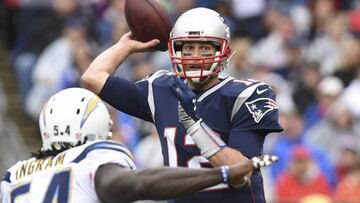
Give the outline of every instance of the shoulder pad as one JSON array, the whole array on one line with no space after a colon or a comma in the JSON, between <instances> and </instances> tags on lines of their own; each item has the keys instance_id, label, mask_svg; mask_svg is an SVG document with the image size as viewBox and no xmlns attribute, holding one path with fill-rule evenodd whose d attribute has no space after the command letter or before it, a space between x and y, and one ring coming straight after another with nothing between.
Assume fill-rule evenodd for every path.
<instances>
[{"instance_id":1,"label":"shoulder pad","mask_svg":"<svg viewBox=\"0 0 360 203\"><path fill-rule=\"evenodd\" d=\"M134 157L128 148L124 145L120 143L113 141L107 140L103 140L105 141L100 141L92 143L84 148L83 151L71 162L78 163L85 158L86 158L87 154L95 150L110 150L118 152L123 154L130 158L132 160L134 160Z\"/></svg>"},{"instance_id":2,"label":"shoulder pad","mask_svg":"<svg viewBox=\"0 0 360 203\"><path fill-rule=\"evenodd\" d=\"M167 70L159 70L149 75L143 79L139 81L136 82L147 81L150 83L151 83L157 78L158 78L163 75L174 75L174 73Z\"/></svg>"}]
</instances>

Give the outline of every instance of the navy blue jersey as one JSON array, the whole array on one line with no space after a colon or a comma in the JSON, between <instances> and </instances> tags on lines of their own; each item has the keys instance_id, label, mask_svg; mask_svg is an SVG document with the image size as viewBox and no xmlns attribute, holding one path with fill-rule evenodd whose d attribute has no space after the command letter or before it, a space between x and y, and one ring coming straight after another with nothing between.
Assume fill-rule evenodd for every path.
<instances>
[{"instance_id":1,"label":"navy blue jersey","mask_svg":"<svg viewBox=\"0 0 360 203\"><path fill-rule=\"evenodd\" d=\"M278 113L275 95L270 86L265 83L251 80L236 80L230 77L221 80L221 82L206 91L196 92L197 96L197 115L223 139L229 147L236 149L249 158L261 155L265 135L270 132L277 132L283 130L278 122ZM178 101L169 88L173 83L174 74L167 71L159 71L148 77L132 85L122 79L113 76L109 77L100 93L101 98L119 110L129 114L154 123L157 129L162 147L162 152L165 165L173 167L177 166L194 168L210 167L209 162L200 155L200 151L195 144L178 118ZM261 175L260 171L254 171L251 178L251 186L236 190L222 184L213 187L198 193L174 200L174 202L223 202L227 203L238 202L260 203L265 202Z\"/></svg>"}]
</instances>

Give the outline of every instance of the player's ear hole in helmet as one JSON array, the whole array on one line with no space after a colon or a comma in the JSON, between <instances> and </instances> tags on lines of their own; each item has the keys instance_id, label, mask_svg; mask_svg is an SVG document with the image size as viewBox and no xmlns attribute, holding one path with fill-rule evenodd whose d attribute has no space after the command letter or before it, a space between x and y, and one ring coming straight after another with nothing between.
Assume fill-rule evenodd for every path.
<instances>
[{"instance_id":1,"label":"player's ear hole in helmet","mask_svg":"<svg viewBox=\"0 0 360 203\"><path fill-rule=\"evenodd\" d=\"M88 141L108 139L111 135L112 120L105 104L97 95L85 89L79 88L70 88L61 91L52 96L44 106L39 118L39 123L42 141L41 154L51 155L78 145L84 144Z\"/></svg>"}]
</instances>

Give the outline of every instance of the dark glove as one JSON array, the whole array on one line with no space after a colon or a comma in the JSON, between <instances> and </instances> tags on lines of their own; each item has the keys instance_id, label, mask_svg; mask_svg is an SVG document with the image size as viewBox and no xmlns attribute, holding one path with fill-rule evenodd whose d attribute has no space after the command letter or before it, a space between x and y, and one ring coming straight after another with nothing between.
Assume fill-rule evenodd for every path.
<instances>
[{"instance_id":1,"label":"dark glove","mask_svg":"<svg viewBox=\"0 0 360 203\"><path fill-rule=\"evenodd\" d=\"M196 96L192 91L189 86L185 84L183 80L182 80L178 77L172 77L174 78L174 82L170 87L171 92L176 96L179 101L182 108L181 110L179 106L179 112L181 111L185 111L185 113L195 121L199 120L197 116L196 115ZM180 118L181 120L181 116L179 113Z\"/></svg>"}]
</instances>

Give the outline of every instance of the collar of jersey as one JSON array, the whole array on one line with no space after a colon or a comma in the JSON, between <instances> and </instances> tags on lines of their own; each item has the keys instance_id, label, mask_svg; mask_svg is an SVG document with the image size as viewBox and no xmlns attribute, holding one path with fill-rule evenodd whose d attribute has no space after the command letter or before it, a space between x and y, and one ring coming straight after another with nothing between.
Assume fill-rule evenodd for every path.
<instances>
[{"instance_id":1,"label":"collar of jersey","mask_svg":"<svg viewBox=\"0 0 360 203\"><path fill-rule=\"evenodd\" d=\"M197 102L200 102L209 95L216 91L222 87L227 83L232 80L234 79L232 77L228 77L226 78L214 86L204 92L197 100Z\"/></svg>"}]
</instances>

